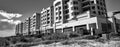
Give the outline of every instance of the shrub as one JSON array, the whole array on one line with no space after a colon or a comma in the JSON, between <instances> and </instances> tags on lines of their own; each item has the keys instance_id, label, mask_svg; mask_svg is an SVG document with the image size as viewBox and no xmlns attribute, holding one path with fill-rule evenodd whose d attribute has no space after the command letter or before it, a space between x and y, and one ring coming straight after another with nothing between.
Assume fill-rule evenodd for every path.
<instances>
[{"instance_id":1,"label":"shrub","mask_svg":"<svg viewBox=\"0 0 120 47\"><path fill-rule=\"evenodd\" d=\"M42 44L50 44L55 42L53 41L44 41L46 42L42 42Z\"/></svg>"},{"instance_id":2,"label":"shrub","mask_svg":"<svg viewBox=\"0 0 120 47\"><path fill-rule=\"evenodd\" d=\"M68 39L68 36L65 34L60 33L57 33L47 36L42 37L43 40L55 40L64 39Z\"/></svg>"},{"instance_id":3,"label":"shrub","mask_svg":"<svg viewBox=\"0 0 120 47\"><path fill-rule=\"evenodd\" d=\"M17 45L14 47L31 47L29 45L21 44Z\"/></svg>"},{"instance_id":4,"label":"shrub","mask_svg":"<svg viewBox=\"0 0 120 47\"><path fill-rule=\"evenodd\" d=\"M4 46L5 47L10 45L10 42L7 40L3 38L0 38L0 47Z\"/></svg>"},{"instance_id":5,"label":"shrub","mask_svg":"<svg viewBox=\"0 0 120 47\"><path fill-rule=\"evenodd\" d=\"M118 37L120 35L115 33L116 32L112 32L108 35L111 37Z\"/></svg>"},{"instance_id":6,"label":"shrub","mask_svg":"<svg viewBox=\"0 0 120 47\"><path fill-rule=\"evenodd\" d=\"M97 39L99 37L95 36L87 35L82 38L84 39L88 39L92 40L93 39Z\"/></svg>"},{"instance_id":7,"label":"shrub","mask_svg":"<svg viewBox=\"0 0 120 47\"><path fill-rule=\"evenodd\" d=\"M10 42L11 40L11 44L12 42L14 44L20 41L20 38L11 38Z\"/></svg>"},{"instance_id":8,"label":"shrub","mask_svg":"<svg viewBox=\"0 0 120 47\"><path fill-rule=\"evenodd\" d=\"M78 37L80 35L76 33L70 33L69 37L71 38L76 37Z\"/></svg>"},{"instance_id":9,"label":"shrub","mask_svg":"<svg viewBox=\"0 0 120 47\"><path fill-rule=\"evenodd\" d=\"M74 44L76 42L74 41L65 41L61 43L63 44L61 45L67 45Z\"/></svg>"},{"instance_id":10,"label":"shrub","mask_svg":"<svg viewBox=\"0 0 120 47\"><path fill-rule=\"evenodd\" d=\"M105 43L107 41L104 39L100 38L95 40L97 42Z\"/></svg>"}]
</instances>

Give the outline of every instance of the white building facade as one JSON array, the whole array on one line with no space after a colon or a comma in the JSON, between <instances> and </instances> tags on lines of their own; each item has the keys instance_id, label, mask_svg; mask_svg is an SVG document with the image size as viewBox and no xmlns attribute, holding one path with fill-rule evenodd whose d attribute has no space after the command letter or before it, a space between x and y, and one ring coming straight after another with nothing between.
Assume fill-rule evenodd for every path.
<instances>
[{"instance_id":1,"label":"white building facade","mask_svg":"<svg viewBox=\"0 0 120 47\"><path fill-rule=\"evenodd\" d=\"M53 12L54 14L53 7L54 6L51 6L45 9L43 7L43 10L41 12L41 26L40 30L44 32L44 33L47 32L49 33L53 31L54 18Z\"/></svg>"},{"instance_id":2,"label":"white building facade","mask_svg":"<svg viewBox=\"0 0 120 47\"><path fill-rule=\"evenodd\" d=\"M106 19L107 15L107 12L106 7L105 0L55 0L53 4L54 8L54 22L55 20L54 24L55 32L61 33L60 32L64 33L62 32L66 33L70 33L76 31L74 32L79 32L83 34L90 33L91 30L94 30L94 32L92 33L97 34L102 34L108 32L108 28L107 29L103 27L107 27L108 26L104 26L108 23L110 22ZM86 29L86 33L85 31Z\"/></svg>"},{"instance_id":3,"label":"white building facade","mask_svg":"<svg viewBox=\"0 0 120 47\"><path fill-rule=\"evenodd\" d=\"M34 13L32 17L30 19L31 23L30 21L30 30L31 34L35 34L39 33L40 29L40 21L41 17L40 19L41 14L39 13Z\"/></svg>"}]
</instances>

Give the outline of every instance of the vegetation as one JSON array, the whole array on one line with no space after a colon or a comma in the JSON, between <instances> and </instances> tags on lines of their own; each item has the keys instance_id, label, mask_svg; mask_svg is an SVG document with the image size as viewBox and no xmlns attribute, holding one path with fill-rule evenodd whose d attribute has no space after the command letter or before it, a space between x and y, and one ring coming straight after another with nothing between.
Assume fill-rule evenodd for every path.
<instances>
[{"instance_id":1,"label":"vegetation","mask_svg":"<svg viewBox=\"0 0 120 47\"><path fill-rule=\"evenodd\" d=\"M0 38L0 47L5 46L6 47L10 45L10 42L4 38Z\"/></svg>"},{"instance_id":2,"label":"vegetation","mask_svg":"<svg viewBox=\"0 0 120 47\"><path fill-rule=\"evenodd\" d=\"M50 33L45 33L43 34L37 35L23 36L14 36L10 37L0 38L0 47L3 47L1 46L5 47L9 47L11 45L18 47L26 47L33 46L41 44L45 44L45 45L54 43L61 42L62 45L68 45L76 43L78 41L74 41L71 39L78 40L83 40L81 39L88 40L94 40L96 42L106 43L108 41L106 39L98 37L98 36L85 35L81 35L78 33L69 33L71 34L58 33L48 34ZM120 41L120 35L116 34L112 32L112 33L109 34L110 37L111 35L110 40L113 40ZM82 41L77 43L81 44L84 43L84 44L87 42Z\"/></svg>"}]
</instances>

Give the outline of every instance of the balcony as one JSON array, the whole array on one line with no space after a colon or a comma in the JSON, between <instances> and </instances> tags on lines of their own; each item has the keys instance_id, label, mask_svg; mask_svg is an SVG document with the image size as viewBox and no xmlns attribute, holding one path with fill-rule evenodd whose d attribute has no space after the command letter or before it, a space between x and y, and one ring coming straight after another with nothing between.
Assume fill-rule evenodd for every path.
<instances>
[{"instance_id":1,"label":"balcony","mask_svg":"<svg viewBox=\"0 0 120 47\"><path fill-rule=\"evenodd\" d=\"M90 11L90 7L83 7L83 12Z\"/></svg>"},{"instance_id":2,"label":"balcony","mask_svg":"<svg viewBox=\"0 0 120 47\"><path fill-rule=\"evenodd\" d=\"M90 2L85 2L87 3L82 3L82 6L83 8L88 7L90 6Z\"/></svg>"}]
</instances>

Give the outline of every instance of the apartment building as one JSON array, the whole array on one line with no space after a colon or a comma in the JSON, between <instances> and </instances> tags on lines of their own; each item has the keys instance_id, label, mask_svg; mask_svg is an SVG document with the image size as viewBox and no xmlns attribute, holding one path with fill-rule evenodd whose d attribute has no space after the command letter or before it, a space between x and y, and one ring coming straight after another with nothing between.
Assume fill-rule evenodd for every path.
<instances>
[{"instance_id":1,"label":"apartment building","mask_svg":"<svg viewBox=\"0 0 120 47\"><path fill-rule=\"evenodd\" d=\"M16 25L16 33L15 31L16 35L23 35L23 23L20 23Z\"/></svg>"},{"instance_id":2,"label":"apartment building","mask_svg":"<svg viewBox=\"0 0 120 47\"><path fill-rule=\"evenodd\" d=\"M30 17L28 17L28 19L27 17L23 23L23 35L30 35Z\"/></svg>"},{"instance_id":3,"label":"apartment building","mask_svg":"<svg viewBox=\"0 0 120 47\"><path fill-rule=\"evenodd\" d=\"M19 24L15 25L15 34L18 35L19 35L19 25L17 25Z\"/></svg>"},{"instance_id":4,"label":"apartment building","mask_svg":"<svg viewBox=\"0 0 120 47\"><path fill-rule=\"evenodd\" d=\"M56 0L53 2L53 6L51 6L47 8L43 8L41 12L39 13L34 13L32 17L26 19L24 23L24 24L21 23L16 26L16 34L20 34L25 33L31 34L31 35L35 34L39 33L38 34L42 32L43 33L54 33L52 32L59 33L67 33L67 34L75 32L76 33L80 33L82 35L88 34L95 35L99 35L107 33L114 31L120 31L120 22L119 22L120 20L116 19L116 20L112 17L113 18L108 18L107 11L106 7L105 0ZM22 29L24 30L23 32L21 27L25 27ZM25 26L22 26L23 24Z\"/></svg>"},{"instance_id":5,"label":"apartment building","mask_svg":"<svg viewBox=\"0 0 120 47\"><path fill-rule=\"evenodd\" d=\"M27 21L23 22L23 35L27 35L28 31L27 33L27 22L25 22Z\"/></svg>"},{"instance_id":6,"label":"apartment building","mask_svg":"<svg viewBox=\"0 0 120 47\"><path fill-rule=\"evenodd\" d=\"M54 22L55 20L54 28L57 30L54 32L63 32L67 33L77 31L75 32L79 32L83 34L84 33L85 35L85 32L84 32L81 31L87 30L86 32L90 32L88 31L93 30L96 31L92 33L97 34L101 34L106 32L108 30L104 28L101 27L107 24L109 22L107 18L106 20L107 15L106 4L105 5L105 0L55 0L53 4L54 8Z\"/></svg>"},{"instance_id":7,"label":"apartment building","mask_svg":"<svg viewBox=\"0 0 120 47\"><path fill-rule=\"evenodd\" d=\"M51 6L45 9L44 7L43 10L41 12L41 26L40 30L44 32L43 33L47 32L48 33L52 32L53 30L54 17L54 16L53 12L54 14L53 7L54 6Z\"/></svg>"},{"instance_id":8,"label":"apartment building","mask_svg":"<svg viewBox=\"0 0 120 47\"><path fill-rule=\"evenodd\" d=\"M40 19L41 14L39 13L34 13L32 17L30 19L31 23L30 21L30 30L31 34L37 34L38 33L39 35L40 31L39 33L40 29L40 23L41 19L40 21L41 17Z\"/></svg>"}]
</instances>

